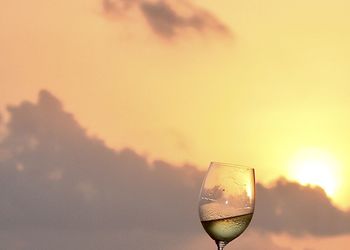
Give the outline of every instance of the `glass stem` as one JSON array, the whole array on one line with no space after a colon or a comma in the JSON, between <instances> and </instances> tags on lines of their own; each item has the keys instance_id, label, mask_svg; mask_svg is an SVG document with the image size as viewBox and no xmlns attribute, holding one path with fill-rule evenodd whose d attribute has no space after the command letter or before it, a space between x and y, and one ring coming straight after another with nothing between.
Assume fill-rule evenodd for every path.
<instances>
[{"instance_id":1,"label":"glass stem","mask_svg":"<svg viewBox=\"0 0 350 250\"><path fill-rule=\"evenodd\" d=\"M216 242L218 249L219 250L223 250L226 244L224 241L216 241Z\"/></svg>"}]
</instances>

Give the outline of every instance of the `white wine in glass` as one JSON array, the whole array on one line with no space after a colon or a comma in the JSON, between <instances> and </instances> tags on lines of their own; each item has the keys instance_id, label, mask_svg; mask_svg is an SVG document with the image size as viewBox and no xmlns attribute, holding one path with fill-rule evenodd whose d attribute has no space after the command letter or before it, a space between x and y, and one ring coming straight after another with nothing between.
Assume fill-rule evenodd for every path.
<instances>
[{"instance_id":1,"label":"white wine in glass","mask_svg":"<svg viewBox=\"0 0 350 250\"><path fill-rule=\"evenodd\" d=\"M255 204L255 176L254 169L247 167L225 163L211 162L202 186L199 199L199 214L201 222L205 230L216 243L219 250L223 250L224 246L242 234L249 224L253 216Z\"/></svg>"}]
</instances>

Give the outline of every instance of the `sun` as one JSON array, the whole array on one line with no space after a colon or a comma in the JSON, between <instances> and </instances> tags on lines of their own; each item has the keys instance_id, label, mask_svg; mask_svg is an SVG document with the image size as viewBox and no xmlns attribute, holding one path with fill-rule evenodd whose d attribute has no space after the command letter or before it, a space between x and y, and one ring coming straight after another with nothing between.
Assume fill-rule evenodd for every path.
<instances>
[{"instance_id":1,"label":"sun","mask_svg":"<svg viewBox=\"0 0 350 250\"><path fill-rule=\"evenodd\" d=\"M339 185L339 178L337 173L339 168L339 165L332 155L325 151L317 149L307 149L299 152L292 161L291 164L292 177L302 184L307 185L319 186L326 192L328 196L334 196L337 189Z\"/></svg>"}]
</instances>

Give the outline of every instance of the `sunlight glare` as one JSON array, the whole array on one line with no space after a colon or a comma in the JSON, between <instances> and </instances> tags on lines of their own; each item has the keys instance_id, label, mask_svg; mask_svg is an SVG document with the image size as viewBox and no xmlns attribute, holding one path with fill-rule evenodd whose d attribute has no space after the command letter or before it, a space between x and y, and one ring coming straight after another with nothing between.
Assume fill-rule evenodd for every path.
<instances>
[{"instance_id":1,"label":"sunlight glare","mask_svg":"<svg viewBox=\"0 0 350 250\"><path fill-rule=\"evenodd\" d=\"M316 149L306 149L308 150L303 150L298 153L292 162L291 165L292 176L299 182L304 185L320 186L328 195L333 197L335 193L339 186L339 178L337 173L339 168L338 162L327 152L322 150Z\"/></svg>"}]
</instances>

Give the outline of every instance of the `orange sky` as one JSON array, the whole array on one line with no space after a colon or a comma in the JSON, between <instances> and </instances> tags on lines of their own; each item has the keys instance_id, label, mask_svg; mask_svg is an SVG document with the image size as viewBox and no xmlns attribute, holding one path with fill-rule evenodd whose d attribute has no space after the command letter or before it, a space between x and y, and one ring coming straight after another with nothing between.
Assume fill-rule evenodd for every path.
<instances>
[{"instance_id":1,"label":"orange sky","mask_svg":"<svg viewBox=\"0 0 350 250\"><path fill-rule=\"evenodd\" d=\"M336 204L349 208L350 202L347 192L350 188L345 179L350 177L348 149L350 120L348 109L350 102L347 94L350 90L349 73L350 35L347 31L350 21L348 11L350 3L340 0L330 2L308 1L281 2L276 0L264 1L223 1L219 3L211 1L197 1L198 5L210 10L231 30L231 36L208 32L204 34L185 32L172 40L163 39L154 34L136 11L130 11L123 17L105 17L98 0L50 1L37 0L20 2L0 0L0 55L0 107L26 99L34 100L39 90L43 88L50 90L62 100L67 110L71 111L92 135L97 135L116 148L131 147L152 158L159 158L177 163L188 162L198 164L204 168L213 160L238 163L253 166L257 169L258 179L267 183L280 176L294 178L290 164L299 152L308 148L314 148L331 155L339 163L333 167L339 187L334 196Z\"/></svg>"}]
</instances>

